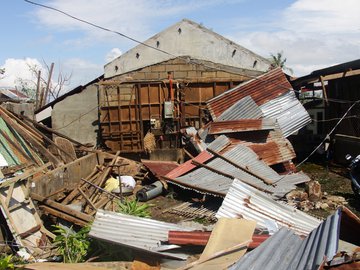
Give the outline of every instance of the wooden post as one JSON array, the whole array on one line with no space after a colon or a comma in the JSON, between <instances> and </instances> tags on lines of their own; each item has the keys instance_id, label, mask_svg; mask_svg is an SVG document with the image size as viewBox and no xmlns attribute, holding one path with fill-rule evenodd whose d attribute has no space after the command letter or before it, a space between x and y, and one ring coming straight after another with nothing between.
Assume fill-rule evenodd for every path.
<instances>
[{"instance_id":1,"label":"wooden post","mask_svg":"<svg viewBox=\"0 0 360 270\"><path fill-rule=\"evenodd\" d=\"M45 106L47 104L47 100L50 88L52 73L53 73L54 63L51 63L48 79L45 92L44 97L42 101L43 102L42 106Z\"/></svg>"},{"instance_id":2,"label":"wooden post","mask_svg":"<svg viewBox=\"0 0 360 270\"><path fill-rule=\"evenodd\" d=\"M41 84L40 86L41 80L40 81L41 77L41 72L40 70L38 71L37 84L35 104L35 108L36 110L39 109L41 103L38 102L42 101L40 99L40 94Z\"/></svg>"},{"instance_id":3,"label":"wooden post","mask_svg":"<svg viewBox=\"0 0 360 270\"><path fill-rule=\"evenodd\" d=\"M328 100L326 89L323 78L323 76L320 76L320 79L322 87L323 94L325 102L325 104L328 106L329 105Z\"/></svg>"}]
</instances>

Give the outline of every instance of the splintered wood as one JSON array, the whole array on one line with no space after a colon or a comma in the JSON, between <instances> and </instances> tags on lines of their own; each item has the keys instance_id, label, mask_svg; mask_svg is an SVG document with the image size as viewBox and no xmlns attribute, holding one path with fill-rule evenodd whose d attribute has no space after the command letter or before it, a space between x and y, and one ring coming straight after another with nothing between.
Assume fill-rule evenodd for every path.
<instances>
[{"instance_id":1,"label":"splintered wood","mask_svg":"<svg viewBox=\"0 0 360 270\"><path fill-rule=\"evenodd\" d=\"M131 167L135 164L129 164L129 160L119 157L120 151L115 156L101 164L96 165L91 173L86 177L81 179L77 186L63 198L57 201L50 199L55 193L46 197L35 194L30 195L41 204L40 208L48 214L61 218L78 225L83 226L92 221L95 214L98 209L115 210L117 202L121 197L105 190L104 187L107 180L113 173L122 175L129 172L129 167ZM57 193L63 192L65 190L62 190Z\"/></svg>"}]
</instances>

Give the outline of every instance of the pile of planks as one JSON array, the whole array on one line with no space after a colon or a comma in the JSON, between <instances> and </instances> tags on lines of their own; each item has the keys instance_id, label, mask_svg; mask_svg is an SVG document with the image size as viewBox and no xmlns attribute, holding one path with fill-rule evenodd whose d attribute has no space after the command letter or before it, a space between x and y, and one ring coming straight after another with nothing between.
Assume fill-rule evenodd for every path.
<instances>
[{"instance_id":1,"label":"pile of planks","mask_svg":"<svg viewBox=\"0 0 360 270\"><path fill-rule=\"evenodd\" d=\"M77 186L73 190L57 201L51 199L49 198L57 194L51 194L46 197L31 192L31 197L39 202L39 208L48 214L55 216L81 226L83 226L92 221L98 209L103 209L115 211L117 202L122 199L120 193L120 196L107 191L104 188L106 181L111 175L123 175L128 168L127 167L131 165L129 160L119 157L120 152L117 152L112 159L105 163L104 164L96 165L92 172L86 177L81 179ZM65 191L63 190L59 190L58 193Z\"/></svg>"}]
</instances>

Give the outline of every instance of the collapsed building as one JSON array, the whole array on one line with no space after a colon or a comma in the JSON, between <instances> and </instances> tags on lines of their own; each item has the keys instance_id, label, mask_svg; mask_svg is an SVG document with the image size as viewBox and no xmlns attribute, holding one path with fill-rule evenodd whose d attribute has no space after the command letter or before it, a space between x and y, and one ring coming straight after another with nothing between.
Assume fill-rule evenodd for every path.
<instances>
[{"instance_id":1,"label":"collapsed building","mask_svg":"<svg viewBox=\"0 0 360 270\"><path fill-rule=\"evenodd\" d=\"M349 237L348 231L357 231L360 220L346 208L340 208L324 222L285 203L284 196L301 184L311 180L306 174L297 171L292 161L297 156L288 138L310 123L311 118L297 98L287 77L280 68L271 68L269 61L194 22L183 20L154 36L106 65L104 74L85 85L80 86L36 111L35 121L25 115L0 108L0 167L2 172L0 186L1 217L11 239L13 249L36 257L44 254L55 235L46 228L42 219L44 214L57 222L65 221L81 227L91 223L90 237L156 256L160 262L163 258L187 261L192 252L182 246L199 245L206 246L199 260L185 265L183 269L217 269L251 267L262 269L267 266L276 268L281 256L289 260L282 267L317 269L321 266L357 262L358 258L348 250L344 253L340 240L359 246L359 237ZM151 175L157 180L158 195L171 185L202 195L196 204L191 199L166 211L190 218L205 218L217 223L211 231L200 232L189 226L116 213L117 203L124 200L121 176L130 176L137 180L137 185L142 186L146 175ZM142 163L124 157L124 154L151 152L156 162L143 159ZM108 180L118 177L119 192L109 191L106 186ZM164 158L166 150L182 149L187 158L169 155ZM269 264L274 246L284 242L284 246L276 250L276 260ZM168 162L159 159L172 159L180 162ZM95 149L103 146L108 152Z\"/></svg>"}]
</instances>

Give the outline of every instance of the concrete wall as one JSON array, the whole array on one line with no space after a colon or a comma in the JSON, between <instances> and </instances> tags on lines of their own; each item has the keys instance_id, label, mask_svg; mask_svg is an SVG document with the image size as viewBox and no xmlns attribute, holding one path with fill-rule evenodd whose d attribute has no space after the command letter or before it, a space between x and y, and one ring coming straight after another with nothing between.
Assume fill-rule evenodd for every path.
<instances>
[{"instance_id":1,"label":"concrete wall","mask_svg":"<svg viewBox=\"0 0 360 270\"><path fill-rule=\"evenodd\" d=\"M34 119L34 103L21 103L7 102L0 105L5 108L7 108L6 109L15 113L19 115L23 114L31 119Z\"/></svg>"},{"instance_id":2,"label":"concrete wall","mask_svg":"<svg viewBox=\"0 0 360 270\"><path fill-rule=\"evenodd\" d=\"M73 139L82 143L90 143L95 145L97 140L98 120L98 93L96 85L90 85L81 92L67 97L63 100L55 104L52 111L52 128Z\"/></svg>"},{"instance_id":3,"label":"concrete wall","mask_svg":"<svg viewBox=\"0 0 360 270\"><path fill-rule=\"evenodd\" d=\"M168 52L169 54L157 51L153 49L140 44L106 65L104 77L107 78L122 74L174 58L177 56L190 56L193 58L249 70L264 71L269 70L270 62L266 59L235 43L194 22L187 20L183 20L170 27L147 40L144 43L162 50Z\"/></svg>"},{"instance_id":4,"label":"concrete wall","mask_svg":"<svg viewBox=\"0 0 360 270\"><path fill-rule=\"evenodd\" d=\"M122 80L126 79L131 80L142 80L146 81L151 80L166 80L168 77L168 72L171 72L174 80L183 80L186 82L216 82L227 81L240 82L250 79L246 75L255 76L262 74L260 71L247 71L245 77L241 74L242 70L238 68L226 66L205 61L196 61L205 64L203 65L199 65L188 63L181 59L175 58L150 66L144 67L144 68L115 77L116 80Z\"/></svg>"}]
</instances>

